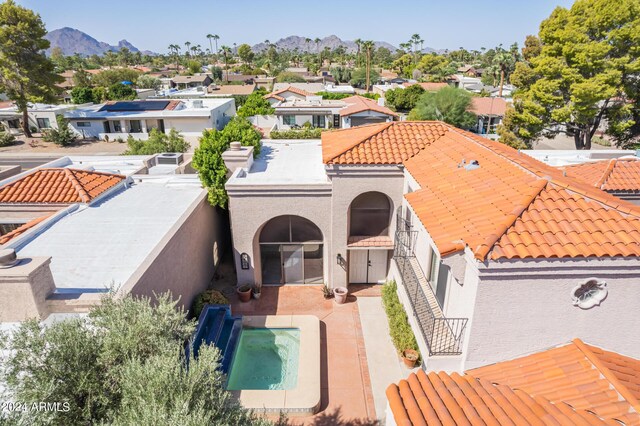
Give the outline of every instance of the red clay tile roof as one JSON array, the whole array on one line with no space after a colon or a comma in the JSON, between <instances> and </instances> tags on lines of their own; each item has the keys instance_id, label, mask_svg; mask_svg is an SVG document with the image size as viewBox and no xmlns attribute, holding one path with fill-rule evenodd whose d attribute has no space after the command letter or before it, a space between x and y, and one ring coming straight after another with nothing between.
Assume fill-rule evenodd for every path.
<instances>
[{"instance_id":1,"label":"red clay tile roof","mask_svg":"<svg viewBox=\"0 0 640 426\"><path fill-rule=\"evenodd\" d=\"M274 98L280 101L285 101L285 98L281 96L272 93L264 96L265 99Z\"/></svg>"},{"instance_id":2,"label":"red clay tile roof","mask_svg":"<svg viewBox=\"0 0 640 426\"><path fill-rule=\"evenodd\" d=\"M542 163L507 146L438 122L395 122L323 133L323 161L328 164L358 165L363 164L402 164L420 186L418 190L404 195L443 256L469 248L477 259L591 257L640 256L640 208L584 183L564 175L562 171ZM481 166L471 171L462 166L468 165L472 159Z\"/></svg>"},{"instance_id":3,"label":"red clay tile roof","mask_svg":"<svg viewBox=\"0 0 640 426\"><path fill-rule=\"evenodd\" d=\"M426 373L422 370L397 384L390 385L386 392L390 407L397 425L469 425L473 424L494 425L514 424L519 425L545 425L550 424L573 425L598 425L611 424L640 425L640 405L637 398L615 375L614 371L606 366L604 360L616 359L616 366L624 365L626 370L635 373L640 372L640 361L587 345L577 339L570 344L512 360L467 371L465 375L440 373Z\"/></svg>"},{"instance_id":4,"label":"red clay tile roof","mask_svg":"<svg viewBox=\"0 0 640 426\"><path fill-rule=\"evenodd\" d=\"M507 106L507 102L502 98L490 97L472 97L470 111L477 115L488 116L504 116L506 111Z\"/></svg>"},{"instance_id":5,"label":"red clay tile roof","mask_svg":"<svg viewBox=\"0 0 640 426\"><path fill-rule=\"evenodd\" d=\"M52 168L48 169L39 169L15 181L6 184L0 188L0 203L43 203L54 204L87 203L106 191L123 181L125 177L121 175L65 168Z\"/></svg>"},{"instance_id":6,"label":"red clay tile roof","mask_svg":"<svg viewBox=\"0 0 640 426\"><path fill-rule=\"evenodd\" d=\"M352 248L363 247L380 247L392 249L395 245L389 236L352 236L348 238L348 247Z\"/></svg>"},{"instance_id":7,"label":"red clay tile roof","mask_svg":"<svg viewBox=\"0 0 640 426\"><path fill-rule=\"evenodd\" d=\"M603 190L617 192L633 192L640 191L640 161L636 158L619 158L617 159L605 160L574 165L564 167L567 175L583 181Z\"/></svg>"},{"instance_id":8,"label":"red clay tile roof","mask_svg":"<svg viewBox=\"0 0 640 426\"><path fill-rule=\"evenodd\" d=\"M366 111L373 111L395 117L397 117L397 114L388 108L380 105L375 101L358 95L355 95L342 99L348 106L340 110L340 116L347 116Z\"/></svg>"},{"instance_id":9,"label":"red clay tile roof","mask_svg":"<svg viewBox=\"0 0 640 426\"><path fill-rule=\"evenodd\" d=\"M53 213L52 213L32 220L26 223L12 231L0 237L0 245L4 245L13 239L21 235L30 229L34 227L42 222L46 219L50 217Z\"/></svg>"},{"instance_id":10,"label":"red clay tile roof","mask_svg":"<svg viewBox=\"0 0 640 426\"><path fill-rule=\"evenodd\" d=\"M314 96L314 94L301 89L297 88L293 86L289 86L289 87L271 93L265 96L268 97L274 97L278 98L278 94L279 95L286 92L290 92L298 94L302 96Z\"/></svg>"}]
</instances>

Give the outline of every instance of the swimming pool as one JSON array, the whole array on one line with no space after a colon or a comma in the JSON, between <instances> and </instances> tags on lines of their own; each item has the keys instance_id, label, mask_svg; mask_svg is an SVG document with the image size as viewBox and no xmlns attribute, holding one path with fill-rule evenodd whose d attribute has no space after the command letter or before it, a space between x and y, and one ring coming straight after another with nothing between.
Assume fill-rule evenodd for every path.
<instances>
[{"instance_id":1,"label":"swimming pool","mask_svg":"<svg viewBox=\"0 0 640 426\"><path fill-rule=\"evenodd\" d=\"M300 339L300 330L295 328L244 328L241 333L239 342L229 375L227 386L227 390L289 390L296 387L298 375Z\"/></svg>"}]
</instances>

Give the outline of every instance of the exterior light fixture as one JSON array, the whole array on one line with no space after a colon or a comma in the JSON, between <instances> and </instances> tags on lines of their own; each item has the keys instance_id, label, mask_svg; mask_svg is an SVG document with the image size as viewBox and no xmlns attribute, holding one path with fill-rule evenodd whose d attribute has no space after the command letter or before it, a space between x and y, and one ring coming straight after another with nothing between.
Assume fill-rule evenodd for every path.
<instances>
[{"instance_id":1,"label":"exterior light fixture","mask_svg":"<svg viewBox=\"0 0 640 426\"><path fill-rule=\"evenodd\" d=\"M337 263L338 265L343 266L344 266L346 262L345 260L339 252L336 257Z\"/></svg>"},{"instance_id":2,"label":"exterior light fixture","mask_svg":"<svg viewBox=\"0 0 640 426\"><path fill-rule=\"evenodd\" d=\"M250 268L250 266L249 255L246 253L242 253L240 256L241 269L246 270Z\"/></svg>"}]
</instances>

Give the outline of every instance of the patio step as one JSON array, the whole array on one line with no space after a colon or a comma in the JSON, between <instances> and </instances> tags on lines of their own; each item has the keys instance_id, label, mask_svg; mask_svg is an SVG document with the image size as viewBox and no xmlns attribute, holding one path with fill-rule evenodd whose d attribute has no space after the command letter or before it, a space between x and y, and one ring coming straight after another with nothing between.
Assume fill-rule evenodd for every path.
<instances>
[{"instance_id":1,"label":"patio step","mask_svg":"<svg viewBox=\"0 0 640 426\"><path fill-rule=\"evenodd\" d=\"M206 305L201 314L199 319L198 326L194 335L193 347L196 357L202 344L213 345L220 350L220 369L226 374L229 370L242 328L242 316L232 316L229 305Z\"/></svg>"},{"instance_id":2,"label":"patio step","mask_svg":"<svg viewBox=\"0 0 640 426\"><path fill-rule=\"evenodd\" d=\"M219 339L216 341L215 346L220 350L222 359L220 361L222 373L227 374L231 365L239 339L242 328L242 317L231 317L225 319L224 325Z\"/></svg>"}]
</instances>

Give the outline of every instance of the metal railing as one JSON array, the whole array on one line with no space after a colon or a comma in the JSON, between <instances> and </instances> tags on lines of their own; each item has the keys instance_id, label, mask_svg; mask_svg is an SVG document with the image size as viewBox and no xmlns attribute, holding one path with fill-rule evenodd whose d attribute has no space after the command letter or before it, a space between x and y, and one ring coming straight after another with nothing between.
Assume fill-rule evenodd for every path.
<instances>
[{"instance_id":1,"label":"metal railing","mask_svg":"<svg viewBox=\"0 0 640 426\"><path fill-rule=\"evenodd\" d=\"M394 258L402 277L402 283L405 289L415 316L419 325L422 336L428 347L430 356L439 355L458 355L462 353L462 342L466 326L468 322L468 318L446 318L438 308L435 312L429 299L435 302L435 295L425 277L421 278L427 285L421 285L421 280L411 261L415 256L413 249L418 232L409 230L411 227L398 226L396 233L396 242L394 252ZM398 216L398 225L405 221ZM425 286L430 293L426 295Z\"/></svg>"}]
</instances>

